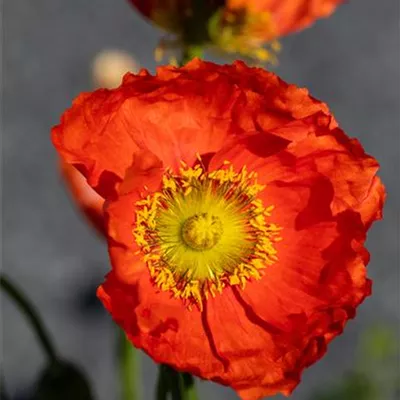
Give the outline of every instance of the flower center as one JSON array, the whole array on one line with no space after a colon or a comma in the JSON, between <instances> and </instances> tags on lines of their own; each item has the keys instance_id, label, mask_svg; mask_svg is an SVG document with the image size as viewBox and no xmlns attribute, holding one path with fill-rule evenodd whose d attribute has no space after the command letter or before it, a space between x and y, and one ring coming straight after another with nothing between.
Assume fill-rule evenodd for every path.
<instances>
[{"instance_id":1,"label":"flower center","mask_svg":"<svg viewBox=\"0 0 400 400\"><path fill-rule=\"evenodd\" d=\"M197 214L187 219L184 223L182 229L182 237L185 243L191 248L197 250L208 250L212 248L217 244L221 237L223 232L223 227L219 217L205 213Z\"/></svg>"},{"instance_id":2,"label":"flower center","mask_svg":"<svg viewBox=\"0 0 400 400\"><path fill-rule=\"evenodd\" d=\"M265 207L257 196L265 187L257 183L257 173L247 171L245 166L237 173L227 161L221 169L209 172L205 171L199 164L192 168L184 166L177 175L168 170L164 175L160 190L149 194L136 202L136 224L132 232L155 285L181 299L190 307L195 303L201 310L204 301L209 297L222 292L225 286L238 285L243 289L249 280L261 278L266 267L274 263L277 259L274 243L278 241L280 228L275 224L268 222L273 206Z\"/></svg>"}]
</instances>

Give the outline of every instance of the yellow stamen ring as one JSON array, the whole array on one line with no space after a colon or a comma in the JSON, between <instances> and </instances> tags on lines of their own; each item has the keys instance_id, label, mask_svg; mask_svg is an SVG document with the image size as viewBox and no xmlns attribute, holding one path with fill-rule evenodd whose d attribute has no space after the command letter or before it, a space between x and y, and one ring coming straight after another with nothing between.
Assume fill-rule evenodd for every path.
<instances>
[{"instance_id":1,"label":"yellow stamen ring","mask_svg":"<svg viewBox=\"0 0 400 400\"><path fill-rule=\"evenodd\" d=\"M174 296L187 301L189 308L194 303L201 308L204 300L222 290L226 285L239 285L242 289L251 278L260 279L266 266L273 264L277 259L274 243L280 240L279 234L280 228L275 224L265 222L270 216L273 206L265 207L257 196L265 187L257 183L257 173L247 171L245 166L238 173L226 162L226 167L212 172L206 172L199 164L192 168L183 164L179 174L174 174L168 169L164 175L161 189L136 202L136 224L133 231L134 237L155 284L162 290L172 292Z\"/></svg>"}]
</instances>

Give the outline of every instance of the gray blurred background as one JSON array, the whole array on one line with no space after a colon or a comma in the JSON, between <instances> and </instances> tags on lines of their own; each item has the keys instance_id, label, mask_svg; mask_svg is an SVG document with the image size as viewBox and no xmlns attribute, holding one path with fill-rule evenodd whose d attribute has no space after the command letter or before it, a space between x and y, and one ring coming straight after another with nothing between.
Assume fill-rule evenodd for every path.
<instances>
[{"instance_id":1,"label":"gray blurred background","mask_svg":"<svg viewBox=\"0 0 400 400\"><path fill-rule=\"evenodd\" d=\"M3 270L21 286L40 309L58 348L64 356L86 370L98 400L117 400L116 360L114 356L116 329L110 318L94 297L94 291L109 268L105 246L80 217L67 196L56 167L56 155L49 138L50 127L57 123L62 112L80 92L91 90L90 64L97 53L105 48L117 48L132 53L139 64L154 72L153 50L161 33L141 19L125 0L5 0L3 7L3 159ZM368 272L374 281L373 294L359 309L358 317L349 323L344 334L335 340L324 358L305 372L302 383L291 397L295 400L305 400L314 389L335 382L354 364L356 348L362 331L374 324L385 324L399 330L399 257L398 205L400 201L399 168L399 5L397 0L354 0L340 7L332 18L320 21L310 29L284 39L278 74L288 81L309 88L314 96L327 102L344 130L351 136L359 138L368 152L374 155L381 163L381 176L388 189L388 199L385 210L385 220L376 224L370 233L368 243L372 257ZM2 295L2 358L6 386L13 399L27 399L45 359L25 321L9 301ZM232 390L209 383L200 383L201 398L210 400L237 399ZM151 399L156 370L151 360L144 356L142 370L145 386L145 399Z\"/></svg>"}]
</instances>

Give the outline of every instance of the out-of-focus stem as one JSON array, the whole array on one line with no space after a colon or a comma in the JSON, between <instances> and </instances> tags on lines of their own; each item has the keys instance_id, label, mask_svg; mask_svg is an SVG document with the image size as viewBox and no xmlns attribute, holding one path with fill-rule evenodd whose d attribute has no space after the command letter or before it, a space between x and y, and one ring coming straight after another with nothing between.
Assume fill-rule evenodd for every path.
<instances>
[{"instance_id":1,"label":"out-of-focus stem","mask_svg":"<svg viewBox=\"0 0 400 400\"><path fill-rule=\"evenodd\" d=\"M165 370L166 366L161 364L160 363L159 368L156 390L156 400L167 400L168 395L170 390L169 385L167 373Z\"/></svg>"},{"instance_id":2,"label":"out-of-focus stem","mask_svg":"<svg viewBox=\"0 0 400 400\"><path fill-rule=\"evenodd\" d=\"M25 315L32 327L41 345L47 356L50 363L57 362L58 358L54 346L46 329L38 313L30 301L26 297L3 273L0 277L0 286L16 304L24 315Z\"/></svg>"},{"instance_id":3,"label":"out-of-focus stem","mask_svg":"<svg viewBox=\"0 0 400 400\"><path fill-rule=\"evenodd\" d=\"M204 51L202 46L196 45L186 45L183 50L181 65L184 65L191 60L196 57L201 58L203 57L203 53Z\"/></svg>"},{"instance_id":4,"label":"out-of-focus stem","mask_svg":"<svg viewBox=\"0 0 400 400\"><path fill-rule=\"evenodd\" d=\"M187 373L181 373L166 365L160 365L156 393L156 400L166 400L170 398L173 400L198 400L193 377ZM170 393L171 397L167 397Z\"/></svg>"},{"instance_id":5,"label":"out-of-focus stem","mask_svg":"<svg viewBox=\"0 0 400 400\"><path fill-rule=\"evenodd\" d=\"M192 375L187 373L181 373L184 388L186 397L185 396L185 400L198 400L197 392L196 389L194 379Z\"/></svg>"},{"instance_id":6,"label":"out-of-focus stem","mask_svg":"<svg viewBox=\"0 0 400 400\"><path fill-rule=\"evenodd\" d=\"M186 18L182 35L183 43L183 50L182 59L180 64L183 65L196 57L201 58L203 57L204 48L209 39L208 28L208 22L211 15L209 7L204 4L204 0L193 0L191 3L191 14Z\"/></svg>"},{"instance_id":7,"label":"out-of-focus stem","mask_svg":"<svg viewBox=\"0 0 400 400\"><path fill-rule=\"evenodd\" d=\"M140 400L141 396L141 383L140 379L139 356L138 352L126 337L125 333L120 330L118 339L119 355L119 368L121 387L122 394L121 395L121 400Z\"/></svg>"}]
</instances>

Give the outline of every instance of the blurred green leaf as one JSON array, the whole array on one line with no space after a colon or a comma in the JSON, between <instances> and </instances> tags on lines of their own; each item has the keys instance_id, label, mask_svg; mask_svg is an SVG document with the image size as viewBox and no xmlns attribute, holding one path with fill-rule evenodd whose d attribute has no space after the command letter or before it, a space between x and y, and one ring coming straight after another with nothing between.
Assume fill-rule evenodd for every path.
<instances>
[{"instance_id":1,"label":"blurred green leaf","mask_svg":"<svg viewBox=\"0 0 400 400\"><path fill-rule=\"evenodd\" d=\"M358 399L361 400L371 400L378 399L377 394L377 389L374 384L367 375L360 373L353 373L345 380L343 388L343 399L354 400Z\"/></svg>"},{"instance_id":2,"label":"blurred green leaf","mask_svg":"<svg viewBox=\"0 0 400 400\"><path fill-rule=\"evenodd\" d=\"M90 387L84 374L75 366L70 363L61 361L49 365L43 372L38 382L35 396L35 400L93 400L93 398Z\"/></svg>"},{"instance_id":3,"label":"blurred green leaf","mask_svg":"<svg viewBox=\"0 0 400 400\"><path fill-rule=\"evenodd\" d=\"M393 330L387 327L379 326L375 326L365 331L361 339L360 347L360 351L362 355L362 358L368 358L371 362L376 361L383 361L387 358L394 356L398 350L398 346L396 336Z\"/></svg>"},{"instance_id":4,"label":"blurred green leaf","mask_svg":"<svg viewBox=\"0 0 400 400\"><path fill-rule=\"evenodd\" d=\"M380 400L375 386L374 385L365 374L357 373L353 372L345 377L345 379L338 385L331 388L332 389L318 392L312 397L312 400Z\"/></svg>"},{"instance_id":5,"label":"blurred green leaf","mask_svg":"<svg viewBox=\"0 0 400 400\"><path fill-rule=\"evenodd\" d=\"M389 327L376 325L363 332L357 351L357 364L352 371L336 384L326 389L318 391L310 400L379 400L391 398L400 388L400 378L398 364L399 347L395 331Z\"/></svg>"}]
</instances>

